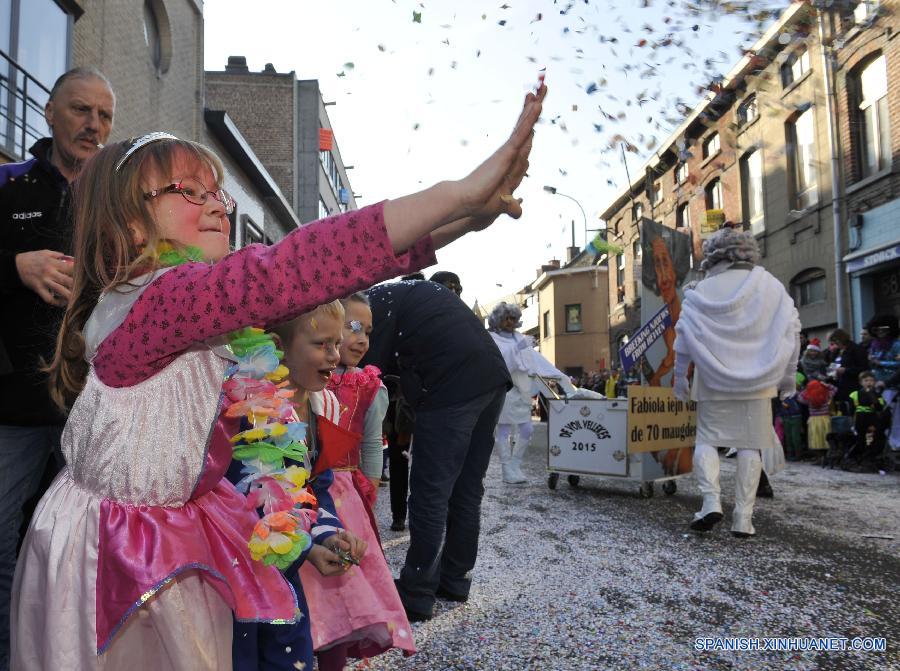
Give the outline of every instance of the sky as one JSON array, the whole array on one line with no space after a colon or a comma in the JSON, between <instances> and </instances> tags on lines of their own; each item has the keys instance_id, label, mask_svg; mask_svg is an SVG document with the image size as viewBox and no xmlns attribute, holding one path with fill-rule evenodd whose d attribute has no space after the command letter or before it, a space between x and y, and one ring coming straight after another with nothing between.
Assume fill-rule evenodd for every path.
<instances>
[{"instance_id":1,"label":"sky","mask_svg":"<svg viewBox=\"0 0 900 671\"><path fill-rule=\"evenodd\" d=\"M229 55L244 55L252 72L272 63L278 72L295 72L298 79L318 79L334 131L344 163L355 167L348 174L360 206L420 190L442 180L462 178L501 145L512 129L525 96L544 69L549 92L533 146L529 175L515 194L524 199L522 219L501 218L488 230L467 236L438 252L438 265L425 271L452 270L462 277L464 301L485 303L520 289L536 277L536 268L553 258L564 259L573 232L580 248L603 224L598 216L627 185L622 146L632 181L655 148L679 125L684 112L701 99L711 79L729 71L772 19L767 10L786 6L788 0L744 0L739 4L722 0L505 0L253 0L205 0L205 69L222 71ZM578 201L543 191L546 184Z\"/></svg>"}]
</instances>

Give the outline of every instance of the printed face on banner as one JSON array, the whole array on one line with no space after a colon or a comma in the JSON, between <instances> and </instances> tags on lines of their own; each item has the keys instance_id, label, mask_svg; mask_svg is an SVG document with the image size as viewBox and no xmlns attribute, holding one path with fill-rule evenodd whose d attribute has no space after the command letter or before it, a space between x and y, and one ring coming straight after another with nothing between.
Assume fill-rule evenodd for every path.
<instances>
[{"instance_id":1,"label":"printed face on banner","mask_svg":"<svg viewBox=\"0 0 900 671\"><path fill-rule=\"evenodd\" d=\"M692 242L690 235L678 230L666 227L648 219L643 219L641 225L641 244L645 259L641 281L641 312L642 324L646 324L665 307L668 317L663 334L646 351L641 361L641 370L645 383L651 387L673 387L675 354L674 350L675 329L681 310L682 286L691 271ZM665 466L666 475L674 475L691 470L690 459L681 453L689 450L682 448L652 452L653 457Z\"/></svg>"}]
</instances>

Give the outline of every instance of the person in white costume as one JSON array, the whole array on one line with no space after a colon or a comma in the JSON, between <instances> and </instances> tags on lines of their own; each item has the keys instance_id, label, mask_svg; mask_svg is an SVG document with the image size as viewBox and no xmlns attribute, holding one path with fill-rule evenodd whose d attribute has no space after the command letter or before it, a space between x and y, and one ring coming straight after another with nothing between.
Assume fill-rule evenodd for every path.
<instances>
[{"instance_id":1,"label":"person in white costume","mask_svg":"<svg viewBox=\"0 0 900 671\"><path fill-rule=\"evenodd\" d=\"M528 446L533 430L531 418L531 398L540 391L537 375L557 381L569 397L577 392L566 374L558 370L545 358L533 348L532 338L515 331L521 324L521 310L516 305L500 302L492 311L488 318L488 328L503 357L512 378L513 386L507 393L495 434L495 449L500 457L503 481L508 484L521 484L527 481L520 464Z\"/></svg>"},{"instance_id":2,"label":"person in white costume","mask_svg":"<svg viewBox=\"0 0 900 671\"><path fill-rule=\"evenodd\" d=\"M694 531L710 531L723 517L720 495L718 446L737 449L735 503L731 531L737 537L753 537L752 514L762 467L771 476L784 466L784 454L773 429L771 399L778 393L793 393L799 348L800 321L794 303L779 281L759 265L760 253L754 235L725 227L703 242L704 259L700 268L705 277L693 289L685 292L676 332L675 394L680 398L697 400L697 436L694 454L694 470L704 503L689 525ZM692 387L687 378L691 362L694 366Z\"/></svg>"}]
</instances>

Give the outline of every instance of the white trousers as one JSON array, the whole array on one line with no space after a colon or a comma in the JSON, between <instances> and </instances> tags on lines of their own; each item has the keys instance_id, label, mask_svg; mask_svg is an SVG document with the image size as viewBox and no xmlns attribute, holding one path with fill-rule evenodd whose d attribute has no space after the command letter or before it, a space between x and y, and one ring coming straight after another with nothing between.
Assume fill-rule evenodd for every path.
<instances>
[{"instance_id":1,"label":"white trousers","mask_svg":"<svg viewBox=\"0 0 900 671\"><path fill-rule=\"evenodd\" d=\"M738 449L735 488L735 503L732 524L732 531L749 534L755 533L752 523L752 514L762 467L760 450ZM703 506L700 512L695 514L695 518L699 519L712 512L722 512L719 479L719 457L716 448L708 444L697 443L694 452L694 471L700 491L703 496Z\"/></svg>"}]
</instances>

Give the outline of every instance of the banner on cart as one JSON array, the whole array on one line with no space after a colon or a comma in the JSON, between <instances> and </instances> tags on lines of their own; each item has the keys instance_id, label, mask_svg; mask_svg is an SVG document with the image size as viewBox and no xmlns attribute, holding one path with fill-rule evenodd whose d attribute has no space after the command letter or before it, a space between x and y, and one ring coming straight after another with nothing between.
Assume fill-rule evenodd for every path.
<instances>
[{"instance_id":1,"label":"banner on cart","mask_svg":"<svg viewBox=\"0 0 900 671\"><path fill-rule=\"evenodd\" d=\"M664 304L660 310L629 339L619 350L619 357L623 370L627 373L656 340L664 334L666 330L672 326L672 320L668 306Z\"/></svg>"},{"instance_id":2,"label":"banner on cart","mask_svg":"<svg viewBox=\"0 0 900 671\"><path fill-rule=\"evenodd\" d=\"M694 447L696 434L696 404L690 400L686 402L676 398L672 389L665 387L649 387L633 385L628 387L628 432L627 449L629 453L654 452Z\"/></svg>"},{"instance_id":3,"label":"banner on cart","mask_svg":"<svg viewBox=\"0 0 900 671\"><path fill-rule=\"evenodd\" d=\"M634 361L640 368L644 382L651 387L673 386L673 379L675 328L680 313L682 296L682 286L691 273L692 244L690 235L683 232L691 229L673 229L648 219L643 219L641 225L641 244L643 259L643 272L641 285L641 321L645 324L653 324L664 307L668 310L669 319L660 336L645 348L643 356L634 357Z\"/></svg>"}]
</instances>

